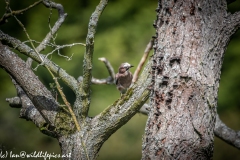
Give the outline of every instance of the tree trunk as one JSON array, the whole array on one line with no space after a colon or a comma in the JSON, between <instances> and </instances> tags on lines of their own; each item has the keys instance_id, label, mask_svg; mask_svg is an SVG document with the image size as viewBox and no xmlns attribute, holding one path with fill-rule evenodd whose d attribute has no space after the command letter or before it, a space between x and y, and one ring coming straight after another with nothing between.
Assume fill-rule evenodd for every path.
<instances>
[{"instance_id":1,"label":"tree trunk","mask_svg":"<svg viewBox=\"0 0 240 160\"><path fill-rule=\"evenodd\" d=\"M212 159L213 153L214 128L216 117L217 95L224 52L229 41L229 37L235 32L234 26L226 32L225 27L229 18L226 9L227 5L225 1L208 0L209 1L193 0L182 0L178 1L174 0L163 0L158 2L157 15L157 20L153 25L156 29L156 39L154 49L152 72L152 84L151 109L145 131L142 159Z\"/></svg>"}]
</instances>

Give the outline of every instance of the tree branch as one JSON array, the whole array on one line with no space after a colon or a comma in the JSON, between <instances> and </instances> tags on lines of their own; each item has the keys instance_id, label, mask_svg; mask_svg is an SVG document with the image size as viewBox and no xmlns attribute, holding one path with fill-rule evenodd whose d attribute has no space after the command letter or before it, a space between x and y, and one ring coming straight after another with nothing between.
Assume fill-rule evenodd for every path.
<instances>
[{"instance_id":1,"label":"tree branch","mask_svg":"<svg viewBox=\"0 0 240 160\"><path fill-rule=\"evenodd\" d=\"M100 57L102 58L97 58L101 61L104 62L105 65L109 73L110 77L107 78L108 82L107 80L107 84L110 84L115 83L115 73L113 68L111 64L105 57Z\"/></svg>"},{"instance_id":2,"label":"tree branch","mask_svg":"<svg viewBox=\"0 0 240 160\"><path fill-rule=\"evenodd\" d=\"M215 136L216 136L224 141L229 144L239 149L240 149L240 131L235 131L225 125L220 119L218 113L216 116L216 120L214 132Z\"/></svg>"},{"instance_id":3,"label":"tree branch","mask_svg":"<svg viewBox=\"0 0 240 160\"><path fill-rule=\"evenodd\" d=\"M104 79L99 79L92 77L91 82L93 84L115 84L115 73L113 68L109 61L104 57L98 59L103 62L104 62L105 65L108 71L110 76ZM82 82L83 81L83 77L81 76L78 77L78 82Z\"/></svg>"},{"instance_id":4,"label":"tree branch","mask_svg":"<svg viewBox=\"0 0 240 160\"><path fill-rule=\"evenodd\" d=\"M21 106L20 114L20 118L24 118L24 119L32 121L38 128L42 127L46 122L40 113L34 106L30 99L29 98L23 90L11 76L11 78L13 83L17 91L17 93L18 97L16 97L6 100L11 104L9 104L10 106L13 105L10 100L14 100L12 99L18 100L13 104L20 106Z\"/></svg>"},{"instance_id":5,"label":"tree branch","mask_svg":"<svg viewBox=\"0 0 240 160\"><path fill-rule=\"evenodd\" d=\"M90 88L92 77L92 60L94 48L94 37L96 30L97 25L99 18L102 13L108 2L108 0L101 0L99 4L91 16L88 27L88 32L86 40L86 50L84 54L83 67L83 81L79 84L81 85L79 91L80 89L82 107L83 107L81 112L80 113L85 117L87 116L90 104Z\"/></svg>"},{"instance_id":6,"label":"tree branch","mask_svg":"<svg viewBox=\"0 0 240 160\"><path fill-rule=\"evenodd\" d=\"M134 84L138 79L139 75L145 62L146 61L149 54L152 49L154 42L154 38L152 38L146 47L146 48L142 57L134 73L132 81Z\"/></svg>"},{"instance_id":7,"label":"tree branch","mask_svg":"<svg viewBox=\"0 0 240 160\"><path fill-rule=\"evenodd\" d=\"M46 48L46 44L49 43L49 42L54 34L56 33L64 21L67 15L68 14L64 12L64 9L62 5L48 0L43 0L43 4L48 8L53 8L58 10L58 12L59 16L57 21L56 21L54 25L51 29L50 31L39 45L36 49L39 53L40 52Z\"/></svg>"},{"instance_id":8,"label":"tree branch","mask_svg":"<svg viewBox=\"0 0 240 160\"><path fill-rule=\"evenodd\" d=\"M35 102L35 106L36 106L38 110L44 118L50 125L54 126L54 124L56 113L58 106L55 101L51 94L45 87L38 79L31 70L27 68L25 63L14 53L10 51L7 47L0 44L0 66L6 70L21 86L31 100L31 101ZM49 102L47 106L40 104L47 103L42 100L45 100Z\"/></svg>"},{"instance_id":9,"label":"tree branch","mask_svg":"<svg viewBox=\"0 0 240 160\"><path fill-rule=\"evenodd\" d=\"M68 14L64 12L64 9L62 5L48 0L43 0L43 4L48 8L53 8L58 10L58 14L59 14L58 20L57 20L52 28L50 28L50 31L42 41L39 45L40 46L36 47L36 51L40 53L41 51L45 49L47 45L53 36L58 30L64 21L67 15ZM32 59L30 58L27 59L27 63L30 67L32 63Z\"/></svg>"},{"instance_id":10,"label":"tree branch","mask_svg":"<svg viewBox=\"0 0 240 160\"><path fill-rule=\"evenodd\" d=\"M30 47L18 40L4 33L0 30L0 41L1 41L6 44L24 54L29 57L30 57L36 61L36 62L41 63L41 60L37 54ZM45 63L44 64L53 72L61 78L75 93L79 91L77 89L78 87L77 82L75 78L71 76L65 71L57 65L45 57L45 55L39 54L45 61Z\"/></svg>"},{"instance_id":11,"label":"tree branch","mask_svg":"<svg viewBox=\"0 0 240 160\"><path fill-rule=\"evenodd\" d=\"M226 19L224 24L223 25L223 32L224 34L223 35L229 40L226 42L230 41L230 37L237 31L240 26L240 11L237 11L239 12L235 12L234 14L229 14ZM223 39L223 42L227 40Z\"/></svg>"},{"instance_id":12,"label":"tree branch","mask_svg":"<svg viewBox=\"0 0 240 160\"><path fill-rule=\"evenodd\" d=\"M41 82L31 69L28 68L25 62L14 53L7 48L9 47L2 45L0 42L0 67L6 70L12 77L21 87L31 101L34 105L33 107L30 102L26 102L28 107L24 110L25 114L23 115L29 114L29 112L35 112L30 114L31 117L38 116L39 118L39 114L34 110L34 106L35 106L38 111L47 123L47 125L39 124L40 126L44 125L42 129L43 132L54 137L71 132L75 130L75 126L68 112L64 111L55 100L51 93ZM38 121L43 121L39 119Z\"/></svg>"},{"instance_id":13,"label":"tree branch","mask_svg":"<svg viewBox=\"0 0 240 160\"><path fill-rule=\"evenodd\" d=\"M15 11L13 11L10 13L5 13L0 20L0 25L1 25L7 22L7 19L11 17L12 16L22 14L24 14L22 13L34 7L42 2L42 0L40 0L36 2L28 7L27 8Z\"/></svg>"}]
</instances>

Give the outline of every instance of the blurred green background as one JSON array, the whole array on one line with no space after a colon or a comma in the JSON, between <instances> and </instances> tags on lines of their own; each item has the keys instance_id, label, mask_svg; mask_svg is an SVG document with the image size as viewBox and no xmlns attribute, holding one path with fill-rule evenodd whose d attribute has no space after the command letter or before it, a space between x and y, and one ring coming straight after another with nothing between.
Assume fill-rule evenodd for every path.
<instances>
[{"instance_id":1,"label":"blurred green background","mask_svg":"<svg viewBox=\"0 0 240 160\"><path fill-rule=\"evenodd\" d=\"M155 9L157 5L157 0L140 1L136 0L110 0L99 22L95 39L95 48L93 64L93 76L97 78L106 78L108 73L104 65L97 59L100 57L107 57L117 72L117 67L123 62L128 62L136 66L138 63L149 40L155 33L152 24L156 17ZM22 150L28 153L36 151L48 151L48 153L60 153L60 149L57 140L42 134L34 125L34 124L23 119L19 119L19 109L10 108L4 99L17 95L8 75L0 68L0 148L17 153ZM219 95L218 111L222 120L230 127L236 130L240 130L240 46L240 31L233 36L224 59ZM142 138L147 117L143 115L137 114L125 125L120 129L105 142L99 153L98 160L120 160L124 159L129 160L136 160L141 158L141 150ZM68 16L57 34L56 42L58 45L79 42L85 43L89 18L99 1L95 0L68 1L60 0L55 0L63 5ZM36 7L26 12L18 17L25 26L31 38L40 42L49 30L48 23L48 18L51 12L41 4ZM92 101L89 115L93 116L99 113L105 108L119 98L119 94L114 85L92 85ZM70 74L77 78L82 72L82 66L84 47L79 45L71 48L66 48L61 50L61 54L68 56L73 55L72 61L68 61L55 53L50 57L54 62L58 64ZM240 151L216 138L214 156L214 160L236 159L240 159ZM10 18L8 23L0 26L0 29L6 33L23 41L27 40L22 28L17 24L14 18ZM49 74L43 67L39 67L36 73L46 86L53 82ZM29 6L33 1L15 1L11 0L11 7L14 11ZM66 94L70 102L74 101L74 94L68 87L61 83ZM229 11L234 12L240 9L240 3L239 1L229 5ZM0 15L3 15L5 11L5 4L3 0L0 3ZM54 9L51 19L52 26L57 18L57 13ZM43 53L48 53L52 48L48 48ZM24 60L26 57L19 54Z\"/></svg>"}]
</instances>

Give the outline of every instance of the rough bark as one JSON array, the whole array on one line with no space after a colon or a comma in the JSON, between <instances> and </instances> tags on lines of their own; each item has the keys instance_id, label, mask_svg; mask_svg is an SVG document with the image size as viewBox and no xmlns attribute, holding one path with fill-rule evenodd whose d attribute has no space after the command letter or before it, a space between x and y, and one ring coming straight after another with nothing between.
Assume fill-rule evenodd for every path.
<instances>
[{"instance_id":1,"label":"rough bark","mask_svg":"<svg viewBox=\"0 0 240 160\"><path fill-rule=\"evenodd\" d=\"M0 67L6 70L11 76L19 85L16 86L18 92L18 96L20 97L22 104L22 108L20 114L22 118L24 117L34 122L40 129L44 133L53 137L58 137L67 133L70 133L74 131L74 126L70 116L69 116L68 112L64 111L55 100L51 93L41 82L31 69L28 68L25 62L14 53L10 51L8 47L3 45L0 42Z\"/></svg>"},{"instance_id":2,"label":"rough bark","mask_svg":"<svg viewBox=\"0 0 240 160\"><path fill-rule=\"evenodd\" d=\"M25 63L15 54L8 49L7 46L3 46L0 42L0 66L6 70L22 87L23 89L27 94L30 99L35 102L35 103L38 107L39 112L41 113L44 118L49 124L53 126L55 121L56 115L58 109L58 105L55 101L51 94L46 88L38 79L38 78L31 70L27 68ZM44 103L45 102L43 101L48 101L48 106L40 105Z\"/></svg>"},{"instance_id":3,"label":"rough bark","mask_svg":"<svg viewBox=\"0 0 240 160\"><path fill-rule=\"evenodd\" d=\"M153 25L156 29L156 36L157 38L155 42L152 71L152 96L150 102L152 106L145 131L144 142L142 151L143 155L142 159L212 159L213 149L214 129L216 118L217 95L224 52L231 36L236 30L236 23L228 24L231 31L225 32L226 24L230 19L226 11L227 2L211 0L205 1L196 0L194 1L187 0L181 1L169 0L163 0L158 2L157 15L157 20Z\"/></svg>"}]
</instances>

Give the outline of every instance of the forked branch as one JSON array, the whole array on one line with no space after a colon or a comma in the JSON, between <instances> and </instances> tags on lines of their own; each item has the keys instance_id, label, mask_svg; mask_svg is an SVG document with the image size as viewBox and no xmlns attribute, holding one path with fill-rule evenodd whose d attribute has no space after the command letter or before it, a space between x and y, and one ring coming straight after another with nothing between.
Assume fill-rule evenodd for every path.
<instances>
[{"instance_id":1,"label":"forked branch","mask_svg":"<svg viewBox=\"0 0 240 160\"><path fill-rule=\"evenodd\" d=\"M67 15L68 14L64 12L64 9L62 5L48 0L43 0L43 4L48 8L53 8L58 10L58 14L59 14L58 20L57 20L52 28L50 28L50 31L42 41L39 45L39 46L36 47L36 51L40 53L41 51L45 49L47 45L50 41L52 38L55 33L56 35L56 33L64 21ZM28 58L27 61L29 67L30 67L32 63L32 59L30 58Z\"/></svg>"},{"instance_id":2,"label":"forked branch","mask_svg":"<svg viewBox=\"0 0 240 160\"><path fill-rule=\"evenodd\" d=\"M59 108L52 95L47 89L38 79L32 71L28 68L26 66L25 62L20 59L16 54L12 52L5 46L0 43L0 66L6 70L21 86L33 103L34 102L35 102L35 106L48 124L54 126L55 119L57 112L58 108ZM46 105L41 105L41 104L45 104ZM14 61L14 63L11 62Z\"/></svg>"},{"instance_id":3,"label":"forked branch","mask_svg":"<svg viewBox=\"0 0 240 160\"><path fill-rule=\"evenodd\" d=\"M17 106L21 106L20 114L20 118L24 118L24 119L32 121L38 128L42 127L46 122L40 113L35 107L32 102L21 87L17 83L11 76L11 78L13 83L17 91L17 93L18 97L10 98L11 99L6 99L9 103L9 105L14 107Z\"/></svg>"},{"instance_id":4,"label":"forked branch","mask_svg":"<svg viewBox=\"0 0 240 160\"><path fill-rule=\"evenodd\" d=\"M84 54L83 67L83 80L81 84L80 82L80 86L79 90L81 95L81 99L82 107L81 114L85 117L87 116L90 105L90 88L92 77L92 62L94 47L94 37L99 18L106 6L108 2L108 0L101 0L99 4L91 15L88 27L88 32L86 40L86 50Z\"/></svg>"}]
</instances>

